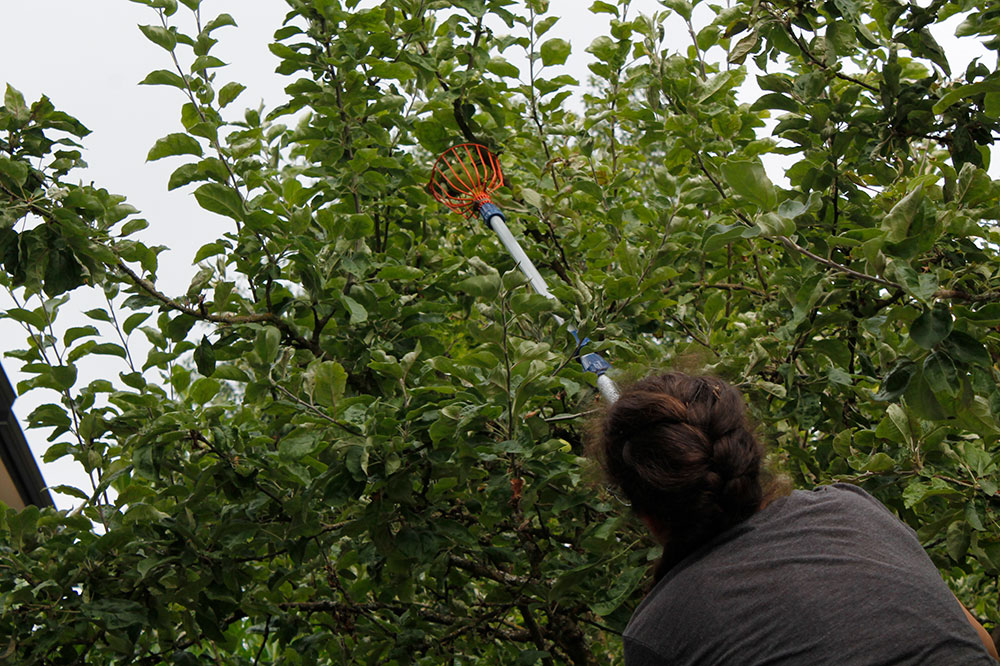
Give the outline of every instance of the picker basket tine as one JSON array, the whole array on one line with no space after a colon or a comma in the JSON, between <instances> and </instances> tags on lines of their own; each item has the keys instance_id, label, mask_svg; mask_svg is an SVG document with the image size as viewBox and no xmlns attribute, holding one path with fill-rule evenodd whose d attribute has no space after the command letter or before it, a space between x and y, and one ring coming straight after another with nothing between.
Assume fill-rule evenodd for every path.
<instances>
[{"instance_id":1,"label":"picker basket tine","mask_svg":"<svg viewBox=\"0 0 1000 666\"><path fill-rule=\"evenodd\" d=\"M477 144L459 144L444 152L435 163L429 188L433 197L453 210L467 216L475 214L481 205L490 202L490 193L498 188L503 182L499 161L487 148Z\"/></svg>"}]
</instances>

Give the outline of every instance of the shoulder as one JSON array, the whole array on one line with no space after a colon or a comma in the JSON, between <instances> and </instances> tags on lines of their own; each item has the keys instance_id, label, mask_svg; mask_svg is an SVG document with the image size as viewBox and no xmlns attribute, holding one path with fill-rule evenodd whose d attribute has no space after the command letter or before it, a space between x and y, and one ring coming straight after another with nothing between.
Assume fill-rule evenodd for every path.
<instances>
[{"instance_id":1,"label":"shoulder","mask_svg":"<svg viewBox=\"0 0 1000 666\"><path fill-rule=\"evenodd\" d=\"M889 528L902 528L906 533L916 537L916 533L884 504L859 486L842 482L818 487L811 491L794 491L793 495L800 493L806 502L813 502L831 511L836 511L853 520L861 520L866 524L883 526Z\"/></svg>"},{"instance_id":2,"label":"shoulder","mask_svg":"<svg viewBox=\"0 0 1000 666\"><path fill-rule=\"evenodd\" d=\"M891 513L884 504L860 487L849 483L838 482L833 484L819 486L809 491L793 491L792 496L797 498L801 501L809 501L821 503L843 504L868 507Z\"/></svg>"}]
</instances>

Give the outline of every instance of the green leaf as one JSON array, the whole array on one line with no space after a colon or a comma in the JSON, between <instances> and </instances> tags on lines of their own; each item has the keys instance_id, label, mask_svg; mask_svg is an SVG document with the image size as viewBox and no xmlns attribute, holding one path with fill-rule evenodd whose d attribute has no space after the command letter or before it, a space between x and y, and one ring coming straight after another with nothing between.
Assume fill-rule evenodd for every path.
<instances>
[{"instance_id":1,"label":"green leaf","mask_svg":"<svg viewBox=\"0 0 1000 666\"><path fill-rule=\"evenodd\" d=\"M229 82L220 89L218 95L218 101L220 108L224 108L236 99L246 88L244 85L237 82Z\"/></svg>"},{"instance_id":2,"label":"green leaf","mask_svg":"<svg viewBox=\"0 0 1000 666\"><path fill-rule=\"evenodd\" d=\"M203 74L207 69L214 68L220 68L226 66L226 63L217 57L208 55L202 55L195 58L190 71Z\"/></svg>"},{"instance_id":3,"label":"green leaf","mask_svg":"<svg viewBox=\"0 0 1000 666\"><path fill-rule=\"evenodd\" d=\"M418 120L413 124L413 131L423 147L435 154L439 154L448 149L452 143L452 139L446 128L442 123L431 120L426 121Z\"/></svg>"},{"instance_id":4,"label":"green leaf","mask_svg":"<svg viewBox=\"0 0 1000 666\"><path fill-rule=\"evenodd\" d=\"M194 360L199 373L207 377L213 375L216 367L216 357L215 350L208 336L203 336L201 341L194 351Z\"/></svg>"},{"instance_id":5,"label":"green leaf","mask_svg":"<svg viewBox=\"0 0 1000 666\"><path fill-rule=\"evenodd\" d=\"M531 666L552 657L550 651L545 651L534 649L524 649L519 652L516 663L520 666Z\"/></svg>"},{"instance_id":6,"label":"green leaf","mask_svg":"<svg viewBox=\"0 0 1000 666\"><path fill-rule=\"evenodd\" d=\"M751 107L751 111L756 111L768 109L776 109L783 110L795 113L799 111L800 105L793 99L789 96L781 93L774 92L765 94L758 98Z\"/></svg>"},{"instance_id":7,"label":"green leaf","mask_svg":"<svg viewBox=\"0 0 1000 666\"><path fill-rule=\"evenodd\" d=\"M66 357L67 362L74 363L81 358L90 354L92 350L98 343L94 340L87 340L72 348Z\"/></svg>"},{"instance_id":8,"label":"green leaf","mask_svg":"<svg viewBox=\"0 0 1000 666\"><path fill-rule=\"evenodd\" d=\"M149 40L168 51L173 51L177 42L175 34L163 26L140 25L139 29Z\"/></svg>"},{"instance_id":9,"label":"green leaf","mask_svg":"<svg viewBox=\"0 0 1000 666\"><path fill-rule=\"evenodd\" d=\"M175 14L178 8L177 0L151 0L150 5L152 7L164 10L164 15L169 17Z\"/></svg>"},{"instance_id":10,"label":"green leaf","mask_svg":"<svg viewBox=\"0 0 1000 666\"><path fill-rule=\"evenodd\" d=\"M607 13L617 18L619 15L618 8L612 4L601 0L597 0L590 6L590 11L595 14L600 13Z\"/></svg>"},{"instance_id":11,"label":"green leaf","mask_svg":"<svg viewBox=\"0 0 1000 666\"><path fill-rule=\"evenodd\" d=\"M205 210L229 217L241 222L245 216L243 204L238 193L229 187L218 183L207 183L198 187L193 194L201 207Z\"/></svg>"},{"instance_id":12,"label":"green leaf","mask_svg":"<svg viewBox=\"0 0 1000 666\"><path fill-rule=\"evenodd\" d=\"M940 115L947 109L962 99L986 93L995 93L1000 92L1000 78L995 75L988 79L970 84L960 86L948 92L934 105L932 110L935 115Z\"/></svg>"},{"instance_id":13,"label":"green leaf","mask_svg":"<svg viewBox=\"0 0 1000 666\"><path fill-rule=\"evenodd\" d=\"M549 16L537 22L534 27L535 36L541 36L550 30L553 25L559 20L559 16Z\"/></svg>"},{"instance_id":14,"label":"green leaf","mask_svg":"<svg viewBox=\"0 0 1000 666\"><path fill-rule=\"evenodd\" d=\"M949 525L946 533L946 547L949 555L958 563L964 563L971 541L971 532L968 523L962 520L953 522Z\"/></svg>"},{"instance_id":15,"label":"green leaf","mask_svg":"<svg viewBox=\"0 0 1000 666\"><path fill-rule=\"evenodd\" d=\"M100 331L96 327L89 325L85 326L68 328L63 337L64 346L68 347L75 341L83 337L94 336L100 335Z\"/></svg>"},{"instance_id":16,"label":"green leaf","mask_svg":"<svg viewBox=\"0 0 1000 666\"><path fill-rule=\"evenodd\" d=\"M773 184L767 176L762 164L755 161L734 160L724 163L721 168L722 175L731 188L739 195L754 203L763 211L769 211L775 208L777 204L777 196Z\"/></svg>"},{"instance_id":17,"label":"green leaf","mask_svg":"<svg viewBox=\"0 0 1000 666\"><path fill-rule=\"evenodd\" d=\"M894 459L885 453L880 452L871 456L860 471L876 473L883 473L891 470L896 467L896 463Z\"/></svg>"},{"instance_id":18,"label":"green leaf","mask_svg":"<svg viewBox=\"0 0 1000 666\"><path fill-rule=\"evenodd\" d=\"M129 507L125 514L125 524L144 523L157 523L169 519L169 515L149 503L135 503ZM109 607L113 608L108 624L109 628L127 626L132 623L128 620L129 615L122 615L121 607L127 604L131 608L135 608L137 612L145 612L144 608L138 603L119 600L100 600L91 605L100 604L104 607Z\"/></svg>"},{"instance_id":19,"label":"green leaf","mask_svg":"<svg viewBox=\"0 0 1000 666\"><path fill-rule=\"evenodd\" d=\"M364 322L368 320L368 311L359 303L351 297L343 294L341 294L340 299L350 314L350 318L349 320L351 324L356 324Z\"/></svg>"},{"instance_id":20,"label":"green leaf","mask_svg":"<svg viewBox=\"0 0 1000 666\"><path fill-rule=\"evenodd\" d=\"M906 508L912 508L920 504L930 497L941 495L954 495L958 492L946 482L940 479L934 478L929 483L925 483L918 481L910 481L902 494Z\"/></svg>"},{"instance_id":21,"label":"green leaf","mask_svg":"<svg viewBox=\"0 0 1000 666\"><path fill-rule=\"evenodd\" d=\"M0 157L0 174L8 176L16 187L22 187L26 182L29 172L29 165L18 160L11 159L4 157Z\"/></svg>"},{"instance_id":22,"label":"green leaf","mask_svg":"<svg viewBox=\"0 0 1000 666\"><path fill-rule=\"evenodd\" d=\"M122 329L126 336L130 335L132 331L144 322L151 316L151 312L139 312L131 315L123 322Z\"/></svg>"},{"instance_id":23,"label":"green leaf","mask_svg":"<svg viewBox=\"0 0 1000 666\"><path fill-rule=\"evenodd\" d=\"M184 79L176 73L168 70L155 70L147 75L140 83L140 85L163 85L172 86L186 91L187 86Z\"/></svg>"},{"instance_id":24,"label":"green leaf","mask_svg":"<svg viewBox=\"0 0 1000 666\"><path fill-rule=\"evenodd\" d=\"M924 311L912 324L909 331L910 337L920 346L926 349L931 349L944 339L952 332L953 320L950 308L947 303L938 302L930 309Z\"/></svg>"},{"instance_id":25,"label":"green leaf","mask_svg":"<svg viewBox=\"0 0 1000 666\"><path fill-rule=\"evenodd\" d=\"M63 247L57 247L49 250L43 278L43 289L48 296L54 297L74 289L82 285L84 281L84 269L70 249Z\"/></svg>"},{"instance_id":26,"label":"green leaf","mask_svg":"<svg viewBox=\"0 0 1000 666\"><path fill-rule=\"evenodd\" d=\"M218 393L221 387L220 382L214 379L206 377L201 377L193 382L189 389L188 394L192 401L198 404L203 404L213 399Z\"/></svg>"},{"instance_id":27,"label":"green leaf","mask_svg":"<svg viewBox=\"0 0 1000 666\"><path fill-rule=\"evenodd\" d=\"M147 161L153 161L170 156L190 154L201 157L203 153L200 143L194 138L186 134L176 133L165 136L157 141L147 155Z\"/></svg>"},{"instance_id":28,"label":"green leaf","mask_svg":"<svg viewBox=\"0 0 1000 666\"><path fill-rule=\"evenodd\" d=\"M548 40L541 45L540 54L543 64L547 66L564 64L571 52L571 46L569 42L565 40L557 38L553 38Z\"/></svg>"},{"instance_id":29,"label":"green leaf","mask_svg":"<svg viewBox=\"0 0 1000 666\"><path fill-rule=\"evenodd\" d=\"M90 354L115 356L125 359L127 356L125 349L118 344L110 343L99 343L90 349Z\"/></svg>"},{"instance_id":30,"label":"green leaf","mask_svg":"<svg viewBox=\"0 0 1000 666\"><path fill-rule=\"evenodd\" d=\"M59 390L68 390L75 384L77 377L77 368L72 365L65 366L61 365L51 367L51 375L56 385Z\"/></svg>"},{"instance_id":31,"label":"green leaf","mask_svg":"<svg viewBox=\"0 0 1000 666\"><path fill-rule=\"evenodd\" d=\"M220 241L213 242L203 245L196 253L192 263L196 264L210 257L225 253L228 248L226 244Z\"/></svg>"},{"instance_id":32,"label":"green leaf","mask_svg":"<svg viewBox=\"0 0 1000 666\"><path fill-rule=\"evenodd\" d=\"M55 493L67 495L87 501L91 497L81 490L75 487L67 485L57 485L49 488L50 491Z\"/></svg>"},{"instance_id":33,"label":"green leaf","mask_svg":"<svg viewBox=\"0 0 1000 666\"><path fill-rule=\"evenodd\" d=\"M760 230L762 236L769 237L788 236L794 234L796 226L792 219L770 212L766 212L759 216L756 221L756 225Z\"/></svg>"},{"instance_id":34,"label":"green leaf","mask_svg":"<svg viewBox=\"0 0 1000 666\"><path fill-rule=\"evenodd\" d=\"M275 360L278 350L281 337L281 333L276 327L268 326L257 333L255 344L255 350L263 363L269 364Z\"/></svg>"},{"instance_id":35,"label":"green leaf","mask_svg":"<svg viewBox=\"0 0 1000 666\"><path fill-rule=\"evenodd\" d=\"M34 311L21 308L9 308L3 314L4 317L26 324L38 330L46 328L47 323L45 316L39 311Z\"/></svg>"},{"instance_id":36,"label":"green leaf","mask_svg":"<svg viewBox=\"0 0 1000 666\"><path fill-rule=\"evenodd\" d=\"M834 437L832 446L836 454L846 459L850 457L853 452L851 448L852 432L849 430L843 430Z\"/></svg>"},{"instance_id":37,"label":"green leaf","mask_svg":"<svg viewBox=\"0 0 1000 666\"><path fill-rule=\"evenodd\" d=\"M30 116L30 112L25 102L24 95L7 83L4 99L4 106L6 111L16 120L18 124L23 124L27 122Z\"/></svg>"},{"instance_id":38,"label":"green leaf","mask_svg":"<svg viewBox=\"0 0 1000 666\"><path fill-rule=\"evenodd\" d=\"M905 291L919 300L925 302L931 300L937 292L939 286L936 275L934 272L918 273L903 261L895 260L890 265L891 272L904 288Z\"/></svg>"},{"instance_id":39,"label":"green leaf","mask_svg":"<svg viewBox=\"0 0 1000 666\"><path fill-rule=\"evenodd\" d=\"M343 396L346 388L347 374L342 365L334 361L316 362L310 369L313 385L313 398L319 404L325 407L334 407Z\"/></svg>"},{"instance_id":40,"label":"green leaf","mask_svg":"<svg viewBox=\"0 0 1000 666\"><path fill-rule=\"evenodd\" d=\"M411 266L405 266L399 265L397 266L386 266L379 270L378 275L379 279L384 280L399 280L405 282L411 282L418 279L423 276L424 272L419 268Z\"/></svg>"},{"instance_id":41,"label":"green leaf","mask_svg":"<svg viewBox=\"0 0 1000 666\"><path fill-rule=\"evenodd\" d=\"M496 75L507 78L517 78L520 74L520 70L514 65L505 59L499 56L492 57L486 69Z\"/></svg>"},{"instance_id":42,"label":"green leaf","mask_svg":"<svg viewBox=\"0 0 1000 666\"><path fill-rule=\"evenodd\" d=\"M530 188L521 188L521 195L525 202L536 208L542 208L542 199L540 194L536 191Z\"/></svg>"},{"instance_id":43,"label":"green leaf","mask_svg":"<svg viewBox=\"0 0 1000 666\"><path fill-rule=\"evenodd\" d=\"M370 67L369 71L372 76L381 79L390 79L405 82L416 78L416 72L409 64L401 62L391 62L377 61Z\"/></svg>"},{"instance_id":44,"label":"green leaf","mask_svg":"<svg viewBox=\"0 0 1000 666\"><path fill-rule=\"evenodd\" d=\"M944 341L944 349L952 358L963 363L988 368L992 367L992 359L985 345L970 335L961 331L953 330Z\"/></svg>"},{"instance_id":45,"label":"green leaf","mask_svg":"<svg viewBox=\"0 0 1000 666\"><path fill-rule=\"evenodd\" d=\"M904 442L912 443L913 439L913 435L908 415L901 405L897 403L892 403L887 408L887 413L888 417L896 427L902 436Z\"/></svg>"},{"instance_id":46,"label":"green leaf","mask_svg":"<svg viewBox=\"0 0 1000 666\"><path fill-rule=\"evenodd\" d=\"M979 307L976 311L965 310L965 317L974 322L978 325L990 327L1000 326L1000 303L990 303Z\"/></svg>"},{"instance_id":47,"label":"green leaf","mask_svg":"<svg viewBox=\"0 0 1000 666\"><path fill-rule=\"evenodd\" d=\"M229 26L236 27L237 23L233 16L227 13L222 13L207 23L202 33L207 34L219 28Z\"/></svg>"},{"instance_id":48,"label":"green leaf","mask_svg":"<svg viewBox=\"0 0 1000 666\"><path fill-rule=\"evenodd\" d=\"M299 428L280 440L278 447L281 457L290 460L298 460L305 456L314 454L322 444L316 431L308 429Z\"/></svg>"},{"instance_id":49,"label":"green leaf","mask_svg":"<svg viewBox=\"0 0 1000 666\"><path fill-rule=\"evenodd\" d=\"M358 480L363 480L367 478L368 472L369 453L366 447L359 446L351 446L347 448L345 459L345 465L347 469L354 478Z\"/></svg>"},{"instance_id":50,"label":"green leaf","mask_svg":"<svg viewBox=\"0 0 1000 666\"><path fill-rule=\"evenodd\" d=\"M460 292L466 293L474 297L488 300L492 300L496 299L499 293L500 285L500 279L498 274L493 274L473 276L462 280L455 284L455 289Z\"/></svg>"},{"instance_id":51,"label":"green leaf","mask_svg":"<svg viewBox=\"0 0 1000 666\"><path fill-rule=\"evenodd\" d=\"M248 374L236 366L228 364L217 365L213 373L212 377L217 379L230 381L243 382L249 382L250 378Z\"/></svg>"},{"instance_id":52,"label":"green leaf","mask_svg":"<svg viewBox=\"0 0 1000 666\"><path fill-rule=\"evenodd\" d=\"M890 242L896 243L901 242L908 237L909 230L917 214L920 210L924 199L923 185L920 184L900 200L882 220L882 229L886 231L886 239Z\"/></svg>"},{"instance_id":53,"label":"green leaf","mask_svg":"<svg viewBox=\"0 0 1000 666\"><path fill-rule=\"evenodd\" d=\"M125 237L142 230L148 228L149 224L147 220L143 219L134 219L124 224L119 235Z\"/></svg>"},{"instance_id":54,"label":"green leaf","mask_svg":"<svg viewBox=\"0 0 1000 666\"><path fill-rule=\"evenodd\" d=\"M102 308L96 308L84 312L85 315L94 320L112 323L113 321L107 311Z\"/></svg>"},{"instance_id":55,"label":"green leaf","mask_svg":"<svg viewBox=\"0 0 1000 666\"><path fill-rule=\"evenodd\" d=\"M882 381L880 390L872 397L878 401L892 401L898 399L906 390L911 380L917 371L917 367L911 360L903 358L896 365Z\"/></svg>"},{"instance_id":56,"label":"green leaf","mask_svg":"<svg viewBox=\"0 0 1000 666\"><path fill-rule=\"evenodd\" d=\"M693 8L693 5L685 0L661 0L663 5L671 9L687 21L691 20Z\"/></svg>"},{"instance_id":57,"label":"green leaf","mask_svg":"<svg viewBox=\"0 0 1000 666\"><path fill-rule=\"evenodd\" d=\"M591 610L599 616L607 616L616 610L628 599L641 583L645 577L645 571L641 568L634 568L617 577L607 593L607 598L591 604Z\"/></svg>"},{"instance_id":58,"label":"green leaf","mask_svg":"<svg viewBox=\"0 0 1000 666\"><path fill-rule=\"evenodd\" d=\"M728 63L740 65L744 62L748 54L752 52L757 45L759 38L759 34L755 28L735 44L730 51L728 59Z\"/></svg>"},{"instance_id":59,"label":"green leaf","mask_svg":"<svg viewBox=\"0 0 1000 666\"><path fill-rule=\"evenodd\" d=\"M947 414L926 379L923 373L917 373L906 389L904 398L908 407L913 414L920 418L930 421L939 421L947 418Z\"/></svg>"},{"instance_id":60,"label":"green leaf","mask_svg":"<svg viewBox=\"0 0 1000 666\"><path fill-rule=\"evenodd\" d=\"M988 116L995 119L1000 119L1000 92L993 92L985 95L984 102L984 113Z\"/></svg>"},{"instance_id":61,"label":"green leaf","mask_svg":"<svg viewBox=\"0 0 1000 666\"><path fill-rule=\"evenodd\" d=\"M986 530L975 504L973 503L967 503L965 509L965 517L970 526L975 530L981 532Z\"/></svg>"},{"instance_id":62,"label":"green leaf","mask_svg":"<svg viewBox=\"0 0 1000 666\"><path fill-rule=\"evenodd\" d=\"M923 367L923 376L934 393L957 396L961 389L959 372L950 356L940 351L934 351L926 358Z\"/></svg>"}]
</instances>

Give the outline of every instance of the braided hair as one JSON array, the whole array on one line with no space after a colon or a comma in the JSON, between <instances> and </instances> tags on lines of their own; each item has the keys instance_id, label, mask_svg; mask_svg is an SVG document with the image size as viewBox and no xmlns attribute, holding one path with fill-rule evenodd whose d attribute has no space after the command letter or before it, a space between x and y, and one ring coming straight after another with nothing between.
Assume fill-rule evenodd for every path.
<instances>
[{"instance_id":1,"label":"braided hair","mask_svg":"<svg viewBox=\"0 0 1000 666\"><path fill-rule=\"evenodd\" d=\"M757 512L773 489L764 462L764 449L753 433L745 416L746 407L740 392L719 378L669 372L648 377L627 388L600 421L591 451L603 468L608 481L624 494L637 514L652 519L664 533L664 555L656 570L657 579L697 547Z\"/></svg>"}]
</instances>

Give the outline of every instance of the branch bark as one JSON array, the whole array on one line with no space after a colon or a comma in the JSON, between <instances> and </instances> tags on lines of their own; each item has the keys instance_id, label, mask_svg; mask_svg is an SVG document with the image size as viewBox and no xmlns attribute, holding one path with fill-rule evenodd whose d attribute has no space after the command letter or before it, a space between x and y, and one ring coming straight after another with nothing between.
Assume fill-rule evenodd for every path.
<instances>
[{"instance_id":1,"label":"branch bark","mask_svg":"<svg viewBox=\"0 0 1000 666\"><path fill-rule=\"evenodd\" d=\"M309 350L320 358L326 358L326 354L320 347L318 342L308 340L296 331L293 326L275 313L269 312L240 315L228 313L215 314L206 311L203 307L199 308L184 304L160 292L152 282L142 277L126 265L123 261L119 260L115 267L127 276L136 286L166 307L189 315L203 321L231 325L261 323L274 325L298 347Z\"/></svg>"},{"instance_id":2,"label":"branch bark","mask_svg":"<svg viewBox=\"0 0 1000 666\"><path fill-rule=\"evenodd\" d=\"M281 609L308 613L325 612L354 615L385 610L398 614L411 611L427 621L448 626L457 626L468 623L469 619L441 612L425 606L417 605L390 604L371 602L351 605L327 600L304 602L289 602L278 604ZM517 629L509 627L496 627L481 625L477 630L483 633L493 634L506 640L518 642L533 642L533 637L527 629Z\"/></svg>"},{"instance_id":3,"label":"branch bark","mask_svg":"<svg viewBox=\"0 0 1000 666\"><path fill-rule=\"evenodd\" d=\"M530 582L528 578L507 573L502 571L468 559L455 556L450 556L449 561L455 567L466 571L482 578L490 579L505 585L514 586L522 586Z\"/></svg>"}]
</instances>

